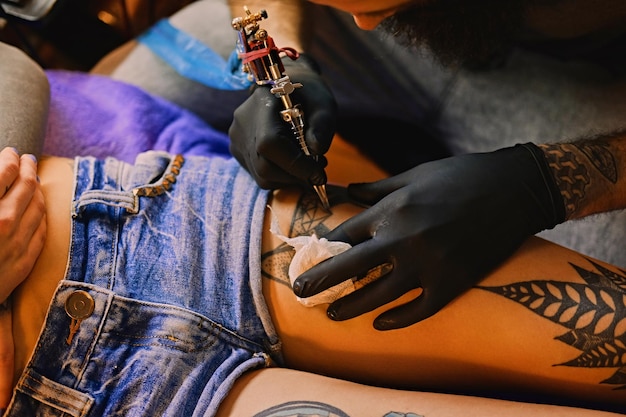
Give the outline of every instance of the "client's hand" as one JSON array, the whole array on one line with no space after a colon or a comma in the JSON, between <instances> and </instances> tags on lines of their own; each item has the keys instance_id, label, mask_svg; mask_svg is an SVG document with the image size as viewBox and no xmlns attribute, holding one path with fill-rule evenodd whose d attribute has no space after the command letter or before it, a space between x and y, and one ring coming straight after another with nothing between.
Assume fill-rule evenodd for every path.
<instances>
[{"instance_id":1,"label":"client's hand","mask_svg":"<svg viewBox=\"0 0 626 417\"><path fill-rule=\"evenodd\" d=\"M43 248L46 235L46 222L44 198L37 176L37 160L31 155L19 156L13 148L5 148L0 153L0 410L9 404L13 384L14 358L11 309L8 298L12 291L25 279L32 269L36 260Z\"/></svg>"},{"instance_id":2,"label":"client's hand","mask_svg":"<svg viewBox=\"0 0 626 417\"><path fill-rule=\"evenodd\" d=\"M31 155L25 155L19 156L13 148L6 148L0 152L0 303L4 302L12 291L23 281L33 268L35 262L43 248L46 235L46 219L44 199L37 175L37 166L36 159Z\"/></svg>"}]
</instances>

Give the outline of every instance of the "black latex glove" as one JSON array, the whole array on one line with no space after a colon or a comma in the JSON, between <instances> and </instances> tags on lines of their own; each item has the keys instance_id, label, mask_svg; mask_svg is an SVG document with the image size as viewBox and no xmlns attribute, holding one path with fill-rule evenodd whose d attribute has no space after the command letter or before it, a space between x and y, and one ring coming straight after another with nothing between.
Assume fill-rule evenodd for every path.
<instances>
[{"instance_id":1,"label":"black latex glove","mask_svg":"<svg viewBox=\"0 0 626 417\"><path fill-rule=\"evenodd\" d=\"M394 266L390 272L376 281L332 303L328 308L328 316L334 320L346 320L370 311L395 299L413 289L422 287L423 291L416 299L380 314L374 321L374 328L384 330L406 327L434 314L456 297L477 283L490 270L508 257L530 236L564 221L565 212L563 201L551 175L542 151L533 144L525 144L488 153L463 155L425 163L402 174L375 183L351 185L348 189L350 196L360 202L373 206L345 222L324 237L347 242L354 247L319 264L301 275L294 283L294 292L301 297L308 297L352 277L360 276L373 267L387 262Z\"/></svg>"},{"instance_id":2,"label":"black latex glove","mask_svg":"<svg viewBox=\"0 0 626 417\"><path fill-rule=\"evenodd\" d=\"M301 54L297 60L283 59L286 73L293 83L302 83L303 87L296 89L291 96L293 104L299 104L304 114L305 128L305 140L312 155L318 155L317 161L314 157L304 155L289 124L282 119L280 112L284 108L281 100L270 93L270 86L254 86L251 96L234 111L234 119L229 130L230 142L230 151L237 160L253 177L260 187L267 189L277 189L288 185L299 184L320 185L326 182L325 168L327 161L323 155L328 151L335 131L336 117L336 103L333 95L322 79L314 62L307 56Z\"/></svg>"}]
</instances>

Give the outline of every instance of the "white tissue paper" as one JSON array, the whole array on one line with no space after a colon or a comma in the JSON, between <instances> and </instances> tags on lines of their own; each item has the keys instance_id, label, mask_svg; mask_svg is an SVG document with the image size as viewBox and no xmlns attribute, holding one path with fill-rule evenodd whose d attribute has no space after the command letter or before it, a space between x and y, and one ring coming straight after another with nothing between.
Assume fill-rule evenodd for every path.
<instances>
[{"instance_id":1,"label":"white tissue paper","mask_svg":"<svg viewBox=\"0 0 626 417\"><path fill-rule=\"evenodd\" d=\"M310 236L299 236L292 238L284 236L280 231L277 218L272 213L272 220L270 228L270 232L283 241L294 248L296 252L289 266L288 274L292 287L296 278L302 273L317 264L350 248L352 246L344 242L336 241L329 241L325 238L319 238L314 234ZM321 304L327 304L356 290L356 287L353 280L349 279L339 284L311 297L305 298L297 297L298 301L305 306L312 307Z\"/></svg>"}]
</instances>

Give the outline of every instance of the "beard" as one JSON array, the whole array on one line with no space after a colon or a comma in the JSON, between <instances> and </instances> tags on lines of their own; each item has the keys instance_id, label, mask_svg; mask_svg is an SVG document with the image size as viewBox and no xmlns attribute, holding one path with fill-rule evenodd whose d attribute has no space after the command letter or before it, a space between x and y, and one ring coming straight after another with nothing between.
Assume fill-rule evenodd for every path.
<instances>
[{"instance_id":1,"label":"beard","mask_svg":"<svg viewBox=\"0 0 626 417\"><path fill-rule=\"evenodd\" d=\"M524 26L524 12L529 4L556 2L552 0L431 0L424 4L416 4L385 19L380 25L381 29L395 38L403 45L417 48L424 47L431 51L437 60L444 66L475 68L486 66L504 53L512 44Z\"/></svg>"}]
</instances>

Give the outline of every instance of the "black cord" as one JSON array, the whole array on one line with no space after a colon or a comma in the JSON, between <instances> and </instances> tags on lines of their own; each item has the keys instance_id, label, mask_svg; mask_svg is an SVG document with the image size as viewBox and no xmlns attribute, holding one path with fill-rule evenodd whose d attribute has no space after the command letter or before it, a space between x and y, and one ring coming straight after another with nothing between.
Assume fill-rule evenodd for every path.
<instances>
[{"instance_id":1,"label":"black cord","mask_svg":"<svg viewBox=\"0 0 626 417\"><path fill-rule=\"evenodd\" d=\"M156 2L152 0L147 0L147 4L148 8L147 12L148 14L148 22L149 26L152 26L156 21Z\"/></svg>"},{"instance_id":2,"label":"black cord","mask_svg":"<svg viewBox=\"0 0 626 417\"><path fill-rule=\"evenodd\" d=\"M120 5L122 10L122 14L124 23L124 29L128 38L130 38L134 37L134 30L132 22L130 18L130 17L126 0L120 0Z\"/></svg>"},{"instance_id":3,"label":"black cord","mask_svg":"<svg viewBox=\"0 0 626 417\"><path fill-rule=\"evenodd\" d=\"M23 4L23 0L0 0L0 3L8 4L14 6L21 7Z\"/></svg>"}]
</instances>

